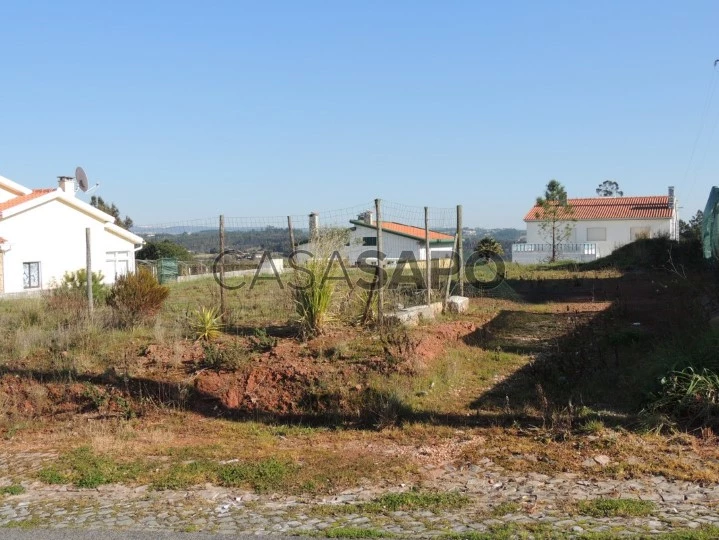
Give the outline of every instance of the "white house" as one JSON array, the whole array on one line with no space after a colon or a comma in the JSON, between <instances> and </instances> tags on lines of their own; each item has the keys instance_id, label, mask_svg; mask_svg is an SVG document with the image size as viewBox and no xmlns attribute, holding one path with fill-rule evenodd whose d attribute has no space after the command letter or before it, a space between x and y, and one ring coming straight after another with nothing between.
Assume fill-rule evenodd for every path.
<instances>
[{"instance_id":1,"label":"white house","mask_svg":"<svg viewBox=\"0 0 719 540\"><path fill-rule=\"evenodd\" d=\"M114 218L76 197L74 179L61 178L58 188L30 189L0 176L0 293L19 293L47 289L60 282L65 272L75 271L86 266L86 228L90 228L92 268L94 272L101 270L105 277L104 283L113 283L117 276L135 270L135 252L143 243L142 238L114 224Z\"/></svg>"},{"instance_id":2,"label":"white house","mask_svg":"<svg viewBox=\"0 0 719 540\"><path fill-rule=\"evenodd\" d=\"M674 196L674 188L670 187L666 196L573 198L567 201L573 210L565 223L571 230L569 237L558 246L557 260L567 260L586 261L609 255L617 248L640 238L647 238L665 235L674 240L678 239L678 223L677 202ZM522 263L535 263L547 261L551 255L551 241L541 228L543 212L541 208L535 205L526 215L524 219L527 225L527 242L512 245L512 261Z\"/></svg>"},{"instance_id":3,"label":"white house","mask_svg":"<svg viewBox=\"0 0 719 540\"><path fill-rule=\"evenodd\" d=\"M390 265L403 257L409 258L409 252L415 260L420 261L426 260L425 235L424 228L417 227L390 221L382 221L383 251L385 255L385 262ZM369 210L359 215L356 220L350 220L351 227L347 229L348 235L348 240L341 250L341 256L351 264L366 263L374 264L376 260L377 238L377 226L374 214ZM430 259L451 258L455 238L451 235L435 231L429 231L430 247ZM314 237L319 228L319 214L311 213L309 222L310 238ZM299 246L300 249L314 253L312 242ZM300 254L298 258L299 262L305 262L307 255Z\"/></svg>"}]
</instances>

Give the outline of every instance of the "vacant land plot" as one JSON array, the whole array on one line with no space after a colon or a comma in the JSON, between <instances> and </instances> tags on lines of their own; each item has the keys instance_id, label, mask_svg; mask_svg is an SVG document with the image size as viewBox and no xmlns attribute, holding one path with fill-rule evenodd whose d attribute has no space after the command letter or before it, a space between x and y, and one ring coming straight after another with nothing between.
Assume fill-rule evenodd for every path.
<instances>
[{"instance_id":1,"label":"vacant land plot","mask_svg":"<svg viewBox=\"0 0 719 540\"><path fill-rule=\"evenodd\" d=\"M470 310L410 329L377 329L357 324L364 302L355 291L337 291L334 322L321 336L301 340L291 317L276 317L280 294L267 282L233 299L231 324L212 343L195 342L187 322L198 305L215 305L217 287L200 281L176 285L156 322L130 330L115 330L103 324L102 309L91 322L51 297L0 303L2 323L0 397L3 444L0 459L0 524L42 527L62 523L74 526L166 528L182 530L327 532L334 536L456 534L458 538L521 534L614 534L621 529L641 533L691 530L687 537L710 537L718 498L719 458L710 410L702 419L650 409L653 398L662 390L661 378L692 360L697 342L714 344L706 314L714 286L705 275L684 276L662 270L632 271L509 267L508 280L498 289L471 300Z\"/></svg>"}]
</instances>

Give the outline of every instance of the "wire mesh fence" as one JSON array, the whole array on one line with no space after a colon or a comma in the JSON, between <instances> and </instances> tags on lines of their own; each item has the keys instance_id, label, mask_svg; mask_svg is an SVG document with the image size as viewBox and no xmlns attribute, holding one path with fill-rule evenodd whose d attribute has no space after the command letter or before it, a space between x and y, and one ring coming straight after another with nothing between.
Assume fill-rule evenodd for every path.
<instances>
[{"instance_id":1,"label":"wire mesh fence","mask_svg":"<svg viewBox=\"0 0 719 540\"><path fill-rule=\"evenodd\" d=\"M377 200L341 209L317 211L302 215L251 217L222 216L135 227L134 231L147 241L158 245L165 241L184 246L192 255L174 259L174 265L163 259L136 262L152 270L172 290L166 308L181 317L201 307L218 307L224 314L227 326L242 331L260 326L285 325L298 317L296 289L307 286L311 277L331 284L331 317L353 321L375 319L406 308L440 302L463 289L460 270L461 230L461 207L449 208L420 207ZM322 267L319 276L310 276L306 267L320 262Z\"/></svg>"}]
</instances>

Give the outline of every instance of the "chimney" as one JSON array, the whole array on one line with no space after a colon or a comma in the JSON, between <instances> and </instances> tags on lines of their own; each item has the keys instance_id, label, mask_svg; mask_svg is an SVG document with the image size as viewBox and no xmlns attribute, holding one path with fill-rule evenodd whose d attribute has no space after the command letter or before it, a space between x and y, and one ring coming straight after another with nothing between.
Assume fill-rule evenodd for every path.
<instances>
[{"instance_id":1,"label":"chimney","mask_svg":"<svg viewBox=\"0 0 719 540\"><path fill-rule=\"evenodd\" d=\"M310 239L316 238L318 232L319 222L319 214L315 212L309 213L309 231Z\"/></svg>"},{"instance_id":2,"label":"chimney","mask_svg":"<svg viewBox=\"0 0 719 540\"><path fill-rule=\"evenodd\" d=\"M370 210L368 210L363 212L358 215L358 221L360 221L368 225L375 225L374 213Z\"/></svg>"},{"instance_id":3,"label":"chimney","mask_svg":"<svg viewBox=\"0 0 719 540\"><path fill-rule=\"evenodd\" d=\"M668 206L670 209L674 209L675 205L675 201L674 186L669 186L668 189Z\"/></svg>"},{"instance_id":4,"label":"chimney","mask_svg":"<svg viewBox=\"0 0 719 540\"><path fill-rule=\"evenodd\" d=\"M58 182L60 190L66 194L75 197L75 181L73 177L59 176L58 178Z\"/></svg>"}]
</instances>

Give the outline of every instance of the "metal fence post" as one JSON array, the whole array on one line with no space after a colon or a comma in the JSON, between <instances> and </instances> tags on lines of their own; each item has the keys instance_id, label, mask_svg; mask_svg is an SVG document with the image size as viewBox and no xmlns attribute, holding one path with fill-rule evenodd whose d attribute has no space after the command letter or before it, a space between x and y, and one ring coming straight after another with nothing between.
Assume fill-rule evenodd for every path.
<instances>
[{"instance_id":1,"label":"metal fence post","mask_svg":"<svg viewBox=\"0 0 719 540\"><path fill-rule=\"evenodd\" d=\"M297 263L296 262L294 254L295 248L295 241L293 227L292 223L291 216L287 216L288 229L289 233L290 247L290 259L293 263Z\"/></svg>"},{"instance_id":2,"label":"metal fence post","mask_svg":"<svg viewBox=\"0 0 719 540\"><path fill-rule=\"evenodd\" d=\"M462 227L463 229L463 210L462 205L457 205L457 217L456 232L458 240L458 247L459 267L458 271L459 293L460 296L464 296L464 267L463 244Z\"/></svg>"},{"instance_id":3,"label":"metal fence post","mask_svg":"<svg viewBox=\"0 0 719 540\"><path fill-rule=\"evenodd\" d=\"M431 255L430 244L429 221L429 207L425 206L424 209L425 237L425 257L426 279L426 304L429 306L431 302L432 278L431 280Z\"/></svg>"},{"instance_id":4,"label":"metal fence post","mask_svg":"<svg viewBox=\"0 0 719 540\"><path fill-rule=\"evenodd\" d=\"M92 316L94 307L93 302L92 273L92 264L91 241L91 228L85 228L86 238L86 287L89 315Z\"/></svg>"},{"instance_id":5,"label":"metal fence post","mask_svg":"<svg viewBox=\"0 0 719 540\"><path fill-rule=\"evenodd\" d=\"M221 317L224 323L227 319L226 314L226 301L224 283L225 274L224 269L225 234L225 228L224 215L220 215L219 219L219 223L220 265L220 307Z\"/></svg>"},{"instance_id":6,"label":"metal fence post","mask_svg":"<svg viewBox=\"0 0 719 540\"><path fill-rule=\"evenodd\" d=\"M375 204L377 231L377 258L378 274L377 282L378 304L378 322L381 328L383 322L383 302L384 298L383 283L383 268L384 264L383 255L382 215L381 212L381 199L375 199Z\"/></svg>"}]
</instances>

